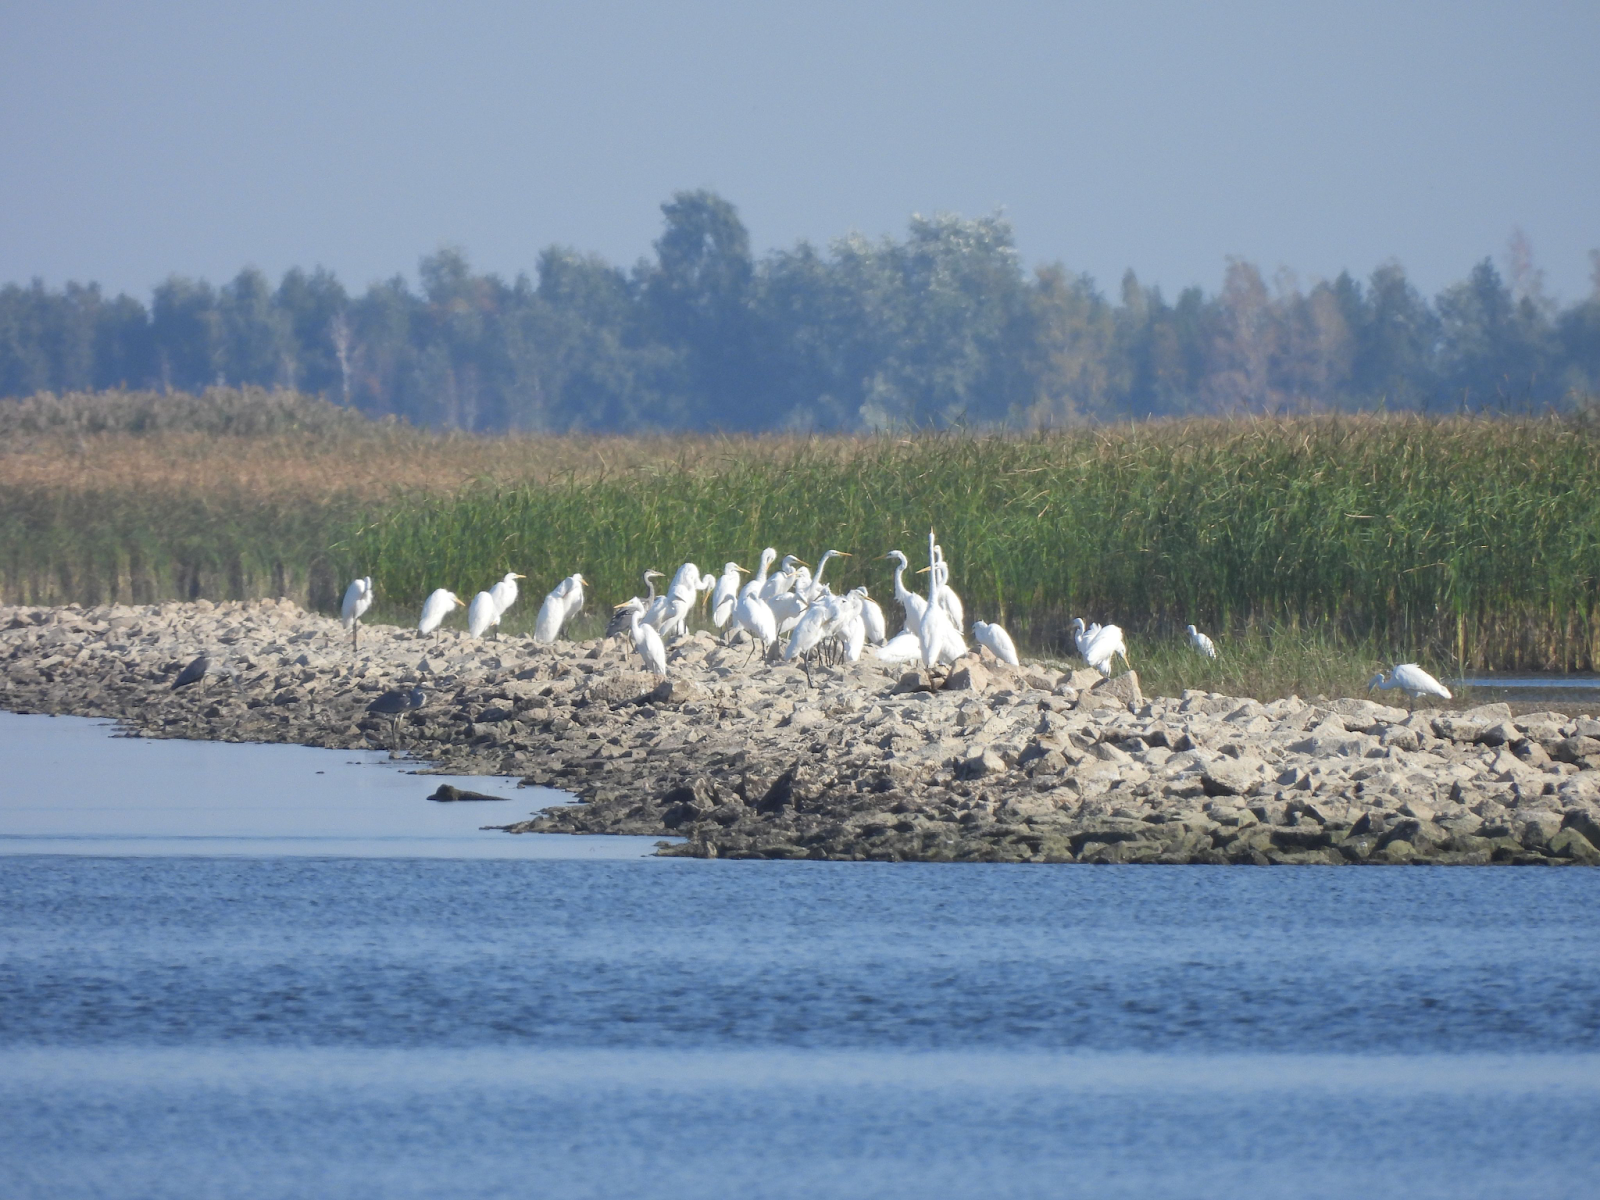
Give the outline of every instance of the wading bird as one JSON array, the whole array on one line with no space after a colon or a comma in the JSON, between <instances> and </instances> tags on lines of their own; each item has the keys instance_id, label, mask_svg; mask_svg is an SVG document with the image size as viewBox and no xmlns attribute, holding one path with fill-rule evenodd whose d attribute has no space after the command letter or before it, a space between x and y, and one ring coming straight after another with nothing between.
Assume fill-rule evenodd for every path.
<instances>
[{"instance_id":1,"label":"wading bird","mask_svg":"<svg viewBox=\"0 0 1600 1200\"><path fill-rule=\"evenodd\" d=\"M1122 631L1117 625L1107 625L1102 627L1095 627L1088 636L1082 652L1086 662L1103 676L1109 678L1115 657L1121 655L1126 666L1131 668Z\"/></svg>"},{"instance_id":2,"label":"wading bird","mask_svg":"<svg viewBox=\"0 0 1600 1200\"><path fill-rule=\"evenodd\" d=\"M498 612L494 597L490 591L480 591L474 597L468 609L468 632L471 637L479 638L498 621Z\"/></svg>"},{"instance_id":3,"label":"wading bird","mask_svg":"<svg viewBox=\"0 0 1600 1200\"><path fill-rule=\"evenodd\" d=\"M209 675L213 673L213 663L209 656L202 654L194 659L184 667L170 687L174 691L202 681Z\"/></svg>"},{"instance_id":4,"label":"wading bird","mask_svg":"<svg viewBox=\"0 0 1600 1200\"><path fill-rule=\"evenodd\" d=\"M494 623L497 627L505 613L519 597L519 590L516 580L525 578L524 575L508 572L501 580L492 586L490 593L495 603L496 613Z\"/></svg>"},{"instance_id":5,"label":"wading bird","mask_svg":"<svg viewBox=\"0 0 1600 1200\"><path fill-rule=\"evenodd\" d=\"M1006 630L997 623L988 623L981 621L974 621L972 628L975 640L981 645L989 649L996 657L1012 666L1020 665L1013 642Z\"/></svg>"},{"instance_id":6,"label":"wading bird","mask_svg":"<svg viewBox=\"0 0 1600 1200\"><path fill-rule=\"evenodd\" d=\"M1369 681L1368 690L1376 689L1385 690L1397 688L1406 692L1412 701L1431 694L1445 700L1452 699L1452 694L1445 686L1415 663L1398 664L1387 675L1381 670Z\"/></svg>"},{"instance_id":7,"label":"wading bird","mask_svg":"<svg viewBox=\"0 0 1600 1200\"><path fill-rule=\"evenodd\" d=\"M559 635L561 628L569 618L581 609L584 600L582 588L586 582L580 574L575 574L562 580L545 598L537 616L534 634L535 642L542 644L552 644Z\"/></svg>"},{"instance_id":8,"label":"wading bird","mask_svg":"<svg viewBox=\"0 0 1600 1200\"><path fill-rule=\"evenodd\" d=\"M896 562L893 578L895 600L901 604L905 615L902 632L914 635L918 634L926 602L924 598L908 590L903 583L903 573L908 567L908 562L904 554L898 550L892 550L883 556Z\"/></svg>"},{"instance_id":9,"label":"wading bird","mask_svg":"<svg viewBox=\"0 0 1600 1200\"><path fill-rule=\"evenodd\" d=\"M869 597L865 586L855 590L861 594L862 606L861 616L865 641L876 646L885 643L887 634L885 618L881 607Z\"/></svg>"},{"instance_id":10,"label":"wading bird","mask_svg":"<svg viewBox=\"0 0 1600 1200\"><path fill-rule=\"evenodd\" d=\"M341 619L345 628L351 630L353 639L352 646L354 651L359 647L359 624L361 618L371 605L374 595L372 577L366 577L352 581L344 595L341 607Z\"/></svg>"},{"instance_id":11,"label":"wading bird","mask_svg":"<svg viewBox=\"0 0 1600 1200\"><path fill-rule=\"evenodd\" d=\"M929 675L929 686L933 687L933 671L935 667L952 664L967 651L965 643L938 597L942 564L938 560L934 533L930 529L929 540L930 566L923 569L929 574L928 591L919 630L920 658Z\"/></svg>"},{"instance_id":12,"label":"wading bird","mask_svg":"<svg viewBox=\"0 0 1600 1200\"><path fill-rule=\"evenodd\" d=\"M726 628L733 615L734 608L737 603L740 585L739 573L748 573L746 569L731 561L724 564L724 573L716 583L711 599L712 619L715 628L722 630Z\"/></svg>"},{"instance_id":13,"label":"wading bird","mask_svg":"<svg viewBox=\"0 0 1600 1200\"><path fill-rule=\"evenodd\" d=\"M815 576L806 583L802 592L803 597L809 602L819 599L825 592L822 580L827 565L830 560L837 557L850 557L849 553L830 549L820 557Z\"/></svg>"},{"instance_id":14,"label":"wading bird","mask_svg":"<svg viewBox=\"0 0 1600 1200\"><path fill-rule=\"evenodd\" d=\"M1209 659L1214 659L1218 656L1213 641L1205 634L1198 631L1196 625L1190 624L1187 628L1187 633L1191 644L1197 652Z\"/></svg>"},{"instance_id":15,"label":"wading bird","mask_svg":"<svg viewBox=\"0 0 1600 1200\"><path fill-rule=\"evenodd\" d=\"M448 589L440 588L431 593L424 602L418 626L418 633L423 636L435 632L449 613L457 606L463 606L464 602Z\"/></svg>"},{"instance_id":16,"label":"wading bird","mask_svg":"<svg viewBox=\"0 0 1600 1200\"><path fill-rule=\"evenodd\" d=\"M751 586L747 584L734 610L733 621L735 627L748 633L755 641L760 643L763 655L768 652L777 639L777 625L772 609Z\"/></svg>"},{"instance_id":17,"label":"wading bird","mask_svg":"<svg viewBox=\"0 0 1600 1200\"><path fill-rule=\"evenodd\" d=\"M426 695L421 685L409 689L401 688L383 693L369 704L366 711L374 716L389 716L391 720L391 730L390 749L395 749L400 718L407 712L421 708L426 702Z\"/></svg>"},{"instance_id":18,"label":"wading bird","mask_svg":"<svg viewBox=\"0 0 1600 1200\"><path fill-rule=\"evenodd\" d=\"M650 670L663 678L668 677L665 647L658 630L642 621L643 601L636 596L618 611L627 610L628 624L634 647Z\"/></svg>"}]
</instances>

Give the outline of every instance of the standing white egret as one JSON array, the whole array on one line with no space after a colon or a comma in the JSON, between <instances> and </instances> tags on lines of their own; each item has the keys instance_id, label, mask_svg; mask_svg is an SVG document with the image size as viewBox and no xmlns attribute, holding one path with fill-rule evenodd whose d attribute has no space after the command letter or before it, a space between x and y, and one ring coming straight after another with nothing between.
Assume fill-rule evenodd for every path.
<instances>
[{"instance_id":1,"label":"standing white egret","mask_svg":"<svg viewBox=\"0 0 1600 1200\"><path fill-rule=\"evenodd\" d=\"M867 590L864 586L853 589L842 601L843 615L840 622L839 636L843 644L843 654L846 661L855 662L859 661L868 637L866 618L866 606L871 603ZM881 611L878 617L881 623Z\"/></svg>"},{"instance_id":2,"label":"standing white egret","mask_svg":"<svg viewBox=\"0 0 1600 1200\"><path fill-rule=\"evenodd\" d=\"M981 621L974 621L972 628L975 640L981 645L989 649L996 657L1012 666L1019 666L1019 660L1012 640L1006 630L997 623L988 623Z\"/></svg>"},{"instance_id":3,"label":"standing white egret","mask_svg":"<svg viewBox=\"0 0 1600 1200\"><path fill-rule=\"evenodd\" d=\"M793 554L785 555L779 566L778 573L768 576L763 582L760 595L769 605L774 597L793 588L797 582L797 569L808 565Z\"/></svg>"},{"instance_id":4,"label":"standing white egret","mask_svg":"<svg viewBox=\"0 0 1600 1200\"><path fill-rule=\"evenodd\" d=\"M849 557L850 553L829 549L820 557L814 577L805 584L802 591L804 598L809 601L813 601L819 598L823 593L823 576L827 565L830 560L837 557Z\"/></svg>"},{"instance_id":5,"label":"standing white egret","mask_svg":"<svg viewBox=\"0 0 1600 1200\"><path fill-rule=\"evenodd\" d=\"M352 581L344 595L341 608L341 619L345 628L352 630L353 650L358 648L360 619L371 605L374 595L373 585L371 576Z\"/></svg>"},{"instance_id":6,"label":"standing white egret","mask_svg":"<svg viewBox=\"0 0 1600 1200\"><path fill-rule=\"evenodd\" d=\"M545 598L538 613L534 633L535 642L542 644L550 644L556 640L564 623L581 608L583 601L582 587L585 582L579 573L562 580Z\"/></svg>"},{"instance_id":7,"label":"standing white egret","mask_svg":"<svg viewBox=\"0 0 1600 1200\"><path fill-rule=\"evenodd\" d=\"M732 617L734 608L737 602L740 584L739 573L749 573L735 562L725 562L724 573L717 582L711 599L712 619L714 627L720 630L725 628Z\"/></svg>"},{"instance_id":8,"label":"standing white egret","mask_svg":"<svg viewBox=\"0 0 1600 1200\"><path fill-rule=\"evenodd\" d=\"M497 607L492 592L480 591L474 597L468 609L468 632L471 637L480 638L498 619Z\"/></svg>"},{"instance_id":9,"label":"standing white egret","mask_svg":"<svg viewBox=\"0 0 1600 1200\"><path fill-rule=\"evenodd\" d=\"M1369 681L1368 690L1375 688L1382 690L1397 688L1403 690L1414 700L1427 695L1433 695L1447 700L1452 698L1452 694L1445 686L1415 663L1397 664L1387 675L1381 670Z\"/></svg>"},{"instance_id":10,"label":"standing white egret","mask_svg":"<svg viewBox=\"0 0 1600 1200\"><path fill-rule=\"evenodd\" d=\"M831 596L807 607L796 624L782 654L785 661L792 661L796 658L800 658L807 675L808 684L811 684L810 656L823 642L836 605Z\"/></svg>"},{"instance_id":11,"label":"standing white egret","mask_svg":"<svg viewBox=\"0 0 1600 1200\"><path fill-rule=\"evenodd\" d=\"M779 593L768 602L768 606L772 611L777 631L780 636L794 629L810 606L805 598L796 589Z\"/></svg>"},{"instance_id":12,"label":"standing white egret","mask_svg":"<svg viewBox=\"0 0 1600 1200\"><path fill-rule=\"evenodd\" d=\"M903 573L908 567L908 562L904 554L898 550L891 550L883 558L895 560L896 565L893 577L895 600L901 604L905 615L902 632L914 634L919 632L923 611L926 605L924 598L906 588L903 581Z\"/></svg>"},{"instance_id":13,"label":"standing white egret","mask_svg":"<svg viewBox=\"0 0 1600 1200\"><path fill-rule=\"evenodd\" d=\"M939 566L935 551L935 534L930 530L929 539L930 566L924 569L929 573L928 591L918 635L923 665L928 670L930 686L932 685L932 671L937 666L951 664L967 651L964 640L951 622L949 615L938 600Z\"/></svg>"},{"instance_id":14,"label":"standing white egret","mask_svg":"<svg viewBox=\"0 0 1600 1200\"><path fill-rule=\"evenodd\" d=\"M941 546L935 545L934 550L937 558L939 582L938 593L939 602L949 616L954 627L958 630L964 626L964 607L959 597L949 585L950 572L948 562L945 557Z\"/></svg>"},{"instance_id":15,"label":"standing white egret","mask_svg":"<svg viewBox=\"0 0 1600 1200\"><path fill-rule=\"evenodd\" d=\"M761 552L759 568L749 581L744 584L739 593L741 598L747 594L752 594L760 595L766 584L770 567L777 558L776 548L768 547Z\"/></svg>"},{"instance_id":16,"label":"standing white egret","mask_svg":"<svg viewBox=\"0 0 1600 1200\"><path fill-rule=\"evenodd\" d=\"M656 629L642 622L641 614L645 603L641 599L635 598L623 606L629 613L629 627L634 647L654 674L667 678L668 673L664 643Z\"/></svg>"},{"instance_id":17,"label":"standing white egret","mask_svg":"<svg viewBox=\"0 0 1600 1200\"><path fill-rule=\"evenodd\" d=\"M463 606L464 602L448 589L440 588L429 595L424 603L418 625L419 634L426 635L437 630L447 615L457 606Z\"/></svg>"},{"instance_id":18,"label":"standing white egret","mask_svg":"<svg viewBox=\"0 0 1600 1200\"><path fill-rule=\"evenodd\" d=\"M734 610L733 621L735 627L749 633L753 639L761 643L763 653L767 652L776 641L778 636L775 617L769 605L747 584Z\"/></svg>"},{"instance_id":19,"label":"standing white egret","mask_svg":"<svg viewBox=\"0 0 1600 1200\"><path fill-rule=\"evenodd\" d=\"M657 593L654 580L663 576L661 572L646 568L642 577L649 595L642 597L635 596L625 603L614 606L605 634L606 638L623 635L629 631L628 609L637 601L645 623L655 626L653 618L664 613L665 597Z\"/></svg>"},{"instance_id":20,"label":"standing white egret","mask_svg":"<svg viewBox=\"0 0 1600 1200\"><path fill-rule=\"evenodd\" d=\"M525 575L509 572L489 590L496 607L496 617L495 624L498 625L499 620L517 599L520 594L516 580L525 578Z\"/></svg>"},{"instance_id":21,"label":"standing white egret","mask_svg":"<svg viewBox=\"0 0 1600 1200\"><path fill-rule=\"evenodd\" d=\"M871 599L865 586L854 589L861 597L861 615L865 640L874 645L884 644L887 635L885 618L881 607Z\"/></svg>"},{"instance_id":22,"label":"standing white egret","mask_svg":"<svg viewBox=\"0 0 1600 1200\"><path fill-rule=\"evenodd\" d=\"M575 573L566 579L569 586L565 599L565 611L563 622L568 621L582 610L585 600L584 588L588 585L588 581L579 573Z\"/></svg>"},{"instance_id":23,"label":"standing white egret","mask_svg":"<svg viewBox=\"0 0 1600 1200\"><path fill-rule=\"evenodd\" d=\"M1187 633L1191 644L1198 653L1209 659L1214 659L1218 656L1213 641L1205 634L1198 631L1196 625L1190 624L1187 628Z\"/></svg>"}]
</instances>

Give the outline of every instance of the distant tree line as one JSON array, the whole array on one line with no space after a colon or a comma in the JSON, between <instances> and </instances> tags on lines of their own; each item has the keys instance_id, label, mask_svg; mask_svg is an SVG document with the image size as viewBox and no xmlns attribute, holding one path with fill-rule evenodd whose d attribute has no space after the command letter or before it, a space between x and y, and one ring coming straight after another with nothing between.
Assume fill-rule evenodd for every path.
<instances>
[{"instance_id":1,"label":"distant tree line","mask_svg":"<svg viewBox=\"0 0 1600 1200\"><path fill-rule=\"evenodd\" d=\"M474 274L462 252L445 249L421 261L419 293L398 276L353 297L328 270L290 270L275 287L253 267L221 286L175 276L155 288L150 304L81 284L0 287L0 396L131 386L197 391L214 384L281 386L319 393L372 415L393 414L420 425L481 431L840 430L961 423L1025 428L1089 419L1323 409L1539 410L1600 392L1600 258L1594 295L1563 310L1545 298L1524 241L1514 240L1509 280L1487 258L1430 302L1390 263L1362 282L1346 273L1305 290L1284 274L1269 283L1251 263L1233 260L1216 295L1189 287L1171 301L1127 272L1114 303L1086 276L1052 265L1026 271L1003 218L913 217L904 240L843 236L823 250L805 242L756 260L735 207L714 193L697 190L669 200L654 257L628 270L557 245L540 254L534 278Z\"/></svg>"}]
</instances>

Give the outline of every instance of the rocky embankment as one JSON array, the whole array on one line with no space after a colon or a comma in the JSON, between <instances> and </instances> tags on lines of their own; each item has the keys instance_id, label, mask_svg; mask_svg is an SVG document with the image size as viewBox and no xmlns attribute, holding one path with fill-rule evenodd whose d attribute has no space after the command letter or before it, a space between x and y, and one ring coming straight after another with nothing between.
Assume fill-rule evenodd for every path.
<instances>
[{"instance_id":1,"label":"rocky embankment","mask_svg":"<svg viewBox=\"0 0 1600 1200\"><path fill-rule=\"evenodd\" d=\"M670 683L658 684L619 641L536 646L529 638L473 641L455 630L431 639L385 626L364 630L358 653L337 621L281 602L141 607L0 608L0 708L111 717L145 735L403 750L452 773L502 773L572 791L584 802L539 813L508 831L680 835L661 853L703 856L880 860L1221 863L1600 863L1600 722L1489 705L1463 712L1397 708L1363 700L1254 702L1192 691L1177 699L1144 699L1132 674L1103 682L1093 672L1007 667L986 656L964 658L941 691L925 691L917 677L876 661L814 670L815 688L798 668L765 664L700 632L672 648ZM398 721L367 715L366 706L385 689L421 682L429 701ZM169 685L200 652L225 671L175 693Z\"/></svg>"}]
</instances>

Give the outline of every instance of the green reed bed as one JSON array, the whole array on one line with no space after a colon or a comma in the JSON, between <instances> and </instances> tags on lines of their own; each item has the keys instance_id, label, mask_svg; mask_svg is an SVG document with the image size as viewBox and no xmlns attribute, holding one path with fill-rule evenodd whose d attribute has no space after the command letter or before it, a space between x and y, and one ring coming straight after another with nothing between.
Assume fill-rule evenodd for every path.
<instances>
[{"instance_id":1,"label":"green reed bed","mask_svg":"<svg viewBox=\"0 0 1600 1200\"><path fill-rule=\"evenodd\" d=\"M731 454L713 466L679 470L668 464L618 477L504 489L470 488L451 497L404 501L341 538L332 551L347 573L373 573L381 595L413 602L434 585L474 591L508 568L526 572L538 592L571 570L582 570L603 602L631 596L646 565L670 572L685 557L715 572L729 556L752 568L765 544L814 560L827 547L856 555L829 568L838 587L867 583L881 601L890 595L883 552L896 546L921 566L929 525L936 528L971 616L1002 620L1036 650L1061 649L1071 616L1121 623L1132 634L1170 638L1191 620L1212 632L1276 627L1383 651L1492 668L1589 669L1600 657L1600 484L1594 436L1556 421L1429 421L1407 418L1303 418L1283 421L1186 422L1024 438L941 436L866 441L843 457L832 443L798 444L783 454Z\"/></svg>"},{"instance_id":2,"label":"green reed bed","mask_svg":"<svg viewBox=\"0 0 1600 1200\"><path fill-rule=\"evenodd\" d=\"M376 577L379 615L407 623L432 587L449 586L466 599L510 569L529 575L512 629L530 621L545 590L576 569L589 578L591 613L637 592L645 566L670 572L686 558L715 573L729 557L753 569L764 545L814 561L828 547L854 554L828 568L838 588L864 583L890 608L888 549L897 547L922 566L928 527L936 527L970 617L1003 620L1029 652L1063 654L1072 616L1123 625L1140 666L1141 647L1180 646L1182 626L1192 621L1224 641L1259 636L1301 665L1268 673L1307 678L1302 694L1318 690L1315 662L1333 646L1362 684L1377 658L1416 658L1437 668L1593 669L1600 658L1600 438L1584 426L1552 420L1314 417L1145 424L1021 437L938 435L858 440L620 443L614 460L647 465L586 473L509 487L484 482L446 491L331 496L305 489L268 495L217 485L185 490L9 482L0 470L0 594L11 603L285 595L331 610L350 576ZM533 451L558 463L562 442L539 442Z\"/></svg>"}]
</instances>

